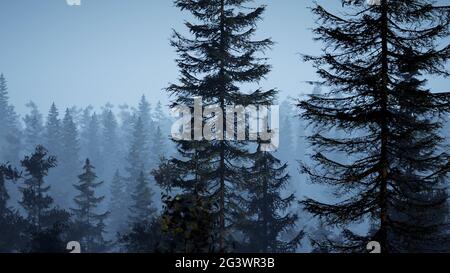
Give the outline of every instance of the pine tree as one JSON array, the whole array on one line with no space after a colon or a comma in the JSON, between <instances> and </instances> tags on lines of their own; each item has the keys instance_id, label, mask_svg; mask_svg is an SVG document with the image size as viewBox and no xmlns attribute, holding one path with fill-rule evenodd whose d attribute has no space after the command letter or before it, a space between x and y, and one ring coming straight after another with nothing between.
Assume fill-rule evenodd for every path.
<instances>
[{"instance_id":1,"label":"pine tree","mask_svg":"<svg viewBox=\"0 0 450 273\"><path fill-rule=\"evenodd\" d=\"M86 158L90 157L88 144L90 140L90 130L89 130L91 123L93 112L93 107L90 105L81 110L83 111L82 112L80 116L79 125L79 129L80 157L82 158ZM72 118L75 122L73 115Z\"/></svg>"},{"instance_id":2,"label":"pine tree","mask_svg":"<svg viewBox=\"0 0 450 273\"><path fill-rule=\"evenodd\" d=\"M41 231L44 225L43 217L49 212L53 203L53 199L49 195L50 186L46 186L44 179L47 176L50 169L56 167L56 158L52 156L47 156L47 152L43 146L37 146L35 152L30 156L26 156L21 165L25 168L27 177L24 182L25 186L21 188L23 196L20 203L26 212L28 220L33 227L35 227L37 232Z\"/></svg>"},{"instance_id":3,"label":"pine tree","mask_svg":"<svg viewBox=\"0 0 450 273\"><path fill-rule=\"evenodd\" d=\"M165 157L166 153L166 146L165 137L164 137L160 126L157 126L153 133L152 137L151 148L151 158L152 166L157 166L161 159L161 158Z\"/></svg>"},{"instance_id":4,"label":"pine tree","mask_svg":"<svg viewBox=\"0 0 450 273\"><path fill-rule=\"evenodd\" d=\"M153 164L156 162L152 162L152 153L150 143L152 139L152 133L154 132L155 128L152 118L152 109L150 104L146 99L145 95L142 95L141 99L138 106L137 113L137 117L142 124L143 136L146 141L146 145L141 146L142 152L143 158L142 158L147 166L153 168Z\"/></svg>"},{"instance_id":5,"label":"pine tree","mask_svg":"<svg viewBox=\"0 0 450 273\"><path fill-rule=\"evenodd\" d=\"M87 149L87 156L93 163L97 165L97 172L103 175L104 171L102 156L101 143L101 125L96 113L92 114L87 130L87 141L86 145ZM112 146L108 148L113 148Z\"/></svg>"},{"instance_id":6,"label":"pine tree","mask_svg":"<svg viewBox=\"0 0 450 273\"><path fill-rule=\"evenodd\" d=\"M258 82L269 72L270 66L264 63L265 59L256 55L271 46L272 42L268 39L257 41L251 39L256 30L256 24L260 19L266 7L259 7L254 9L244 6L248 1L239 1L217 0L212 1L196 0L176 0L175 5L182 10L190 11L199 23L185 23L193 38L183 37L180 33L175 32L171 43L176 49L180 57L177 61L181 76L179 84L173 84L166 90L177 97L172 106L181 105L193 106L193 97L202 97L204 105L218 105L224 114L226 120L226 105L269 104L275 94L274 90L266 92L259 89L248 95L241 91L239 85L246 83ZM201 150L200 160L209 165L209 173L204 175L204 182L207 186L209 196L214 197L214 202L219 207L215 210L216 230L219 238L215 250L220 251L225 251L231 247L232 235L229 231L236 220L231 217L239 207L236 204L234 193L240 183L241 169L236 166L248 158L248 151L241 142L224 141L219 140L186 143L178 142L178 149L185 154L198 155L195 149ZM178 160L174 162L177 168L186 170L184 177L190 173L195 172L196 159L187 157L182 161ZM220 134L220 139L225 139L224 134L227 124Z\"/></svg>"},{"instance_id":7,"label":"pine tree","mask_svg":"<svg viewBox=\"0 0 450 273\"><path fill-rule=\"evenodd\" d=\"M114 114L111 109L106 109L103 114L102 123L102 145L103 155L106 160L107 158L107 163L105 167L104 173L108 179L112 179L112 175L119 167L121 155L121 150L119 146L118 123L116 118Z\"/></svg>"},{"instance_id":8,"label":"pine tree","mask_svg":"<svg viewBox=\"0 0 450 273\"><path fill-rule=\"evenodd\" d=\"M18 116L15 111L13 106L9 104L9 100L7 82L3 74L0 74L0 160L4 162L19 163L19 152L21 149L21 130Z\"/></svg>"},{"instance_id":9,"label":"pine tree","mask_svg":"<svg viewBox=\"0 0 450 273\"><path fill-rule=\"evenodd\" d=\"M132 204L130 208L129 222L133 224L143 222L150 222L155 219L156 210L153 205L152 196L153 198L153 193L149 187L149 183L146 177L142 171L141 171L135 183L135 187L132 193Z\"/></svg>"},{"instance_id":10,"label":"pine tree","mask_svg":"<svg viewBox=\"0 0 450 273\"><path fill-rule=\"evenodd\" d=\"M44 178L48 175L49 170L56 166L56 158L52 156L47 156L47 150L39 145L31 156L27 156L21 162L26 174L26 178L24 182L24 186L20 188L22 193L22 199L20 202L26 213L28 224L28 231L26 232L28 239L27 251L32 252L61 252L65 251L65 246L69 224L70 215L66 211L53 207L53 199L49 195L50 186L46 186Z\"/></svg>"},{"instance_id":11,"label":"pine tree","mask_svg":"<svg viewBox=\"0 0 450 273\"><path fill-rule=\"evenodd\" d=\"M75 207L71 209L74 215L76 223L78 227L79 236L79 240L83 248L84 252L99 252L105 249L106 245L106 241L104 240L103 235L105 232L104 220L108 217L108 212L99 213L98 208L104 199L104 196L96 196L96 189L101 186L104 182L97 182L97 177L94 171L94 165L93 167L88 159L86 159L83 169L84 173L78 176L79 182L73 186L79 192L74 199Z\"/></svg>"},{"instance_id":12,"label":"pine tree","mask_svg":"<svg viewBox=\"0 0 450 273\"><path fill-rule=\"evenodd\" d=\"M128 206L124 200L126 200L126 196L124 179L121 175L117 169L111 182L110 190L110 194L109 209L110 214L108 218L108 229L112 234L121 233L126 230L127 224Z\"/></svg>"},{"instance_id":13,"label":"pine tree","mask_svg":"<svg viewBox=\"0 0 450 273\"><path fill-rule=\"evenodd\" d=\"M148 163L146 160L146 155L145 151L148 150L144 147L148 147L148 140L146 137L145 130L141 118L137 118L135 125L134 123L133 134L130 143L128 154L126 159L127 165L125 169L127 173L127 180L126 191L129 193L133 192L135 188L135 184L137 180L138 181L141 171L149 168ZM132 205L131 196L128 200L128 204Z\"/></svg>"},{"instance_id":14,"label":"pine tree","mask_svg":"<svg viewBox=\"0 0 450 273\"><path fill-rule=\"evenodd\" d=\"M411 130L411 124L417 124L418 118L423 111L410 105L417 105L416 100L420 100L422 96L421 92L429 92L423 89L425 81L421 80L420 65L412 51L406 50L398 63L401 80L394 90L397 94L399 107L396 112L403 120L408 122L408 127L401 124L395 129L400 137L394 141L398 151L395 171L401 170L398 176L398 191L402 193L393 199L393 204L389 211L389 218L398 225L392 231L389 238L395 242L395 251L411 253L430 252L446 252L450 247L450 238L447 233L448 225L448 193L444 185L440 184L441 181L424 182L423 177L417 169L424 167L422 162L418 165L410 160L421 158L421 154L434 150L433 146L423 145L431 138L440 141L445 140L436 133L438 132L420 130L418 125ZM426 125L441 128L441 124L431 123Z\"/></svg>"},{"instance_id":15,"label":"pine tree","mask_svg":"<svg viewBox=\"0 0 450 273\"><path fill-rule=\"evenodd\" d=\"M23 120L25 124L24 138L24 148L26 153L30 153L33 152L36 146L45 144L44 143L43 135L44 131L44 127L42 114L40 113L36 104L30 101L26 106L30 109L30 113L26 115Z\"/></svg>"},{"instance_id":16,"label":"pine tree","mask_svg":"<svg viewBox=\"0 0 450 273\"><path fill-rule=\"evenodd\" d=\"M441 125L439 120L448 110L449 93L433 93L423 88L424 81L418 80L404 89L405 81L402 70L406 59L411 59L417 73L448 75L443 65L449 57L450 46L438 47L440 39L449 34L449 8L432 6L432 1L416 0L380 1L379 5L366 6L366 0L352 1L342 0L343 5L353 8L355 13L339 16L330 13L318 4L313 10L322 23L315 30L317 39L327 44L322 57L306 56L306 60L314 61L319 75L324 79L323 83L331 88L327 94L311 96L309 100L301 102L300 106L305 110L303 117L315 124L317 129L310 139L315 148L314 160L319 164L315 166L304 166L303 171L309 175L313 182L328 184L336 187L337 202L328 204L309 199L302 202L308 211L319 216L329 224L344 228L342 243L326 242L331 249L343 251L365 251L365 245L372 240L380 242L383 253L401 251L396 243L395 234L409 225L405 219L395 218L395 214L415 206L415 201L407 192L419 192L424 189L438 190L447 175L449 156L438 148L441 138L437 135ZM365 236L355 235L348 225L369 219L373 221L373 231ZM330 136L327 132L337 128L345 133L345 137ZM410 229L419 237L426 234L426 229ZM433 202L421 202L422 208L432 210ZM343 153L341 160L334 159L337 152ZM402 140L410 138L409 145Z\"/></svg>"},{"instance_id":17,"label":"pine tree","mask_svg":"<svg viewBox=\"0 0 450 273\"><path fill-rule=\"evenodd\" d=\"M58 156L61 150L61 122L59 118L59 112L54 102L52 104L47 117L44 135L44 144L47 148L50 154Z\"/></svg>"},{"instance_id":18,"label":"pine tree","mask_svg":"<svg viewBox=\"0 0 450 273\"><path fill-rule=\"evenodd\" d=\"M261 150L261 144L253 156L253 165L249 168L246 179L247 184L245 188L248 191L245 198L242 203L244 207L245 214L242 221L238 224L239 228L243 233L245 238L241 251L256 253L276 253L295 252L303 236L302 231L289 242L284 241L280 238L288 229L294 227L298 218L297 214L285 213L295 200L294 193L286 197L282 197L282 190L286 187L289 182L290 177L287 173L287 164L282 165L280 161L275 156L268 152Z\"/></svg>"},{"instance_id":19,"label":"pine tree","mask_svg":"<svg viewBox=\"0 0 450 273\"><path fill-rule=\"evenodd\" d=\"M61 151L59 157L59 161L58 176L59 182L57 185L55 197L57 203L66 208L71 207L71 202L70 198L72 197L71 192L72 186L77 180L78 175L76 170L80 167L79 154L79 143L77 127L73 120L72 116L69 110L67 109L62 123L61 136Z\"/></svg>"},{"instance_id":20,"label":"pine tree","mask_svg":"<svg viewBox=\"0 0 450 273\"><path fill-rule=\"evenodd\" d=\"M21 235L25 230L26 224L24 220L19 213L11 209L8 205L9 196L5 184L7 180L16 181L20 178L20 174L10 166L4 165L0 165L0 231L1 229L0 238L0 253L9 253L19 251L23 246L23 239Z\"/></svg>"}]
</instances>

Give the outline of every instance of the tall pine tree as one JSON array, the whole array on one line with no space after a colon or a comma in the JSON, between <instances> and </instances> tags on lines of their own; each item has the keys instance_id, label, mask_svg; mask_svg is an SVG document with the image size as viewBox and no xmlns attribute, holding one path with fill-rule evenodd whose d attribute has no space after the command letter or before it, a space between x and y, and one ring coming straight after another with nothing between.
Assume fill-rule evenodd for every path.
<instances>
[{"instance_id":1,"label":"tall pine tree","mask_svg":"<svg viewBox=\"0 0 450 273\"><path fill-rule=\"evenodd\" d=\"M251 40L256 30L256 23L260 20L265 7L250 8L244 5L250 1L218 0L176 0L174 4L182 10L190 11L197 21L185 23L193 38L183 37L180 33L175 32L171 43L176 49L179 55L177 62L180 70L179 84L173 84L167 89L169 93L176 96L174 107L178 104L193 107L193 97L202 97L204 105L219 105L226 119L226 105L241 105L266 103L272 99L275 94L274 90L266 92L260 90L247 94L241 91L240 84L258 82L269 72L270 66L265 63L265 59L258 57L258 53L262 52L273 44L269 39L261 40ZM208 173L203 176L208 195L213 198L218 207L215 211L216 229L218 236L216 251L225 251L231 248L232 235L229 231L235 221L232 216L239 208L236 203L235 193L242 176L239 164L246 160L249 154L243 143L225 140L225 132L229 125L225 125L224 131L219 131L220 139L187 144L179 142L179 149L192 155L200 155L194 150L201 149L200 160L209 165ZM178 161L173 163L180 165L179 169L195 168L197 158L189 157L182 162ZM187 169L185 175L195 169Z\"/></svg>"},{"instance_id":2,"label":"tall pine tree","mask_svg":"<svg viewBox=\"0 0 450 273\"><path fill-rule=\"evenodd\" d=\"M415 199L409 192L419 192L424 189L436 191L441 188L448 171L449 155L440 151L439 146L442 140L437 134L441 125L438 119L449 110L449 93L433 93L424 88L425 81L417 76L415 83L405 81L402 70L406 59L415 64L414 70L418 73L448 76L443 63L449 59L450 46L441 44L441 38L449 35L449 8L435 7L432 1L418 0L380 0L380 4L367 6L366 0L342 0L343 5L352 13L340 16L332 14L318 4L312 11L318 16L320 25L314 31L318 39L327 44L321 57L306 56L306 60L313 61L319 74L331 91L322 95L314 95L299 104L305 110L303 117L316 125L316 132L309 138L316 149L313 158L318 164L314 166L304 166L303 170L316 182L334 186L339 200L330 204L309 199L302 202L308 211L325 219L326 223L342 227L344 237L341 243L325 242L333 250L348 251L365 251L365 245L372 240L380 242L383 252L393 252L402 251L396 243L396 235L411 222L395 215L417 205ZM365 236L356 235L348 225L370 219L373 223L373 230ZM347 136L339 137L326 134L336 128L343 131ZM432 209L435 204L421 199L421 207L427 211ZM427 229L410 229L417 237L423 236ZM337 151L344 154L340 159L335 159Z\"/></svg>"}]
</instances>

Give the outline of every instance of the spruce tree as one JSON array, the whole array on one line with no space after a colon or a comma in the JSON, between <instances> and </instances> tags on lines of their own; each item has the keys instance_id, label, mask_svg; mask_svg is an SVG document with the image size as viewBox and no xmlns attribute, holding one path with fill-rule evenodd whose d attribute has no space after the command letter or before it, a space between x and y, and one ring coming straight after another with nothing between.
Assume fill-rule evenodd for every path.
<instances>
[{"instance_id":1,"label":"spruce tree","mask_svg":"<svg viewBox=\"0 0 450 273\"><path fill-rule=\"evenodd\" d=\"M121 156L121 152L118 131L118 123L116 118L114 114L111 109L107 109L103 114L102 121L102 142L101 144L103 152L103 156L107 161L104 172L106 176L105 178L112 179L112 176L119 167Z\"/></svg>"},{"instance_id":2,"label":"spruce tree","mask_svg":"<svg viewBox=\"0 0 450 273\"><path fill-rule=\"evenodd\" d=\"M24 186L20 188L22 195L21 205L25 211L28 224L26 235L28 238L28 244L24 251L35 252L65 252L65 245L67 242L67 237L69 226L70 214L65 211L53 206L53 198L48 194L51 186L46 186L44 178L47 176L49 171L56 166L56 158L52 156L47 156L47 150L41 146L38 146L33 154L24 158L21 162L25 170L25 176Z\"/></svg>"},{"instance_id":3,"label":"spruce tree","mask_svg":"<svg viewBox=\"0 0 450 273\"><path fill-rule=\"evenodd\" d=\"M0 74L0 160L3 162L19 163L19 153L21 149L21 130L18 116L15 111L13 106L9 102L7 82L3 74Z\"/></svg>"},{"instance_id":4,"label":"spruce tree","mask_svg":"<svg viewBox=\"0 0 450 273\"><path fill-rule=\"evenodd\" d=\"M126 230L127 225L128 205L125 201L127 195L125 191L125 182L118 169L115 173L110 185L110 193L109 210L110 214L108 218L108 229L112 234L121 233Z\"/></svg>"},{"instance_id":5,"label":"spruce tree","mask_svg":"<svg viewBox=\"0 0 450 273\"><path fill-rule=\"evenodd\" d=\"M265 7L250 8L246 6L249 1L209 0L176 0L175 5L182 10L188 11L196 18L195 22L187 22L186 26L193 37L185 37L176 31L173 36L172 43L180 56L177 61L181 76L178 84L173 84L166 90L176 97L172 106L180 105L193 106L193 97L202 97L203 105L218 105L224 114L226 120L226 105L241 105L266 103L271 100L275 94L274 90L265 92L259 89L249 94L244 93L240 88L242 84L261 81L271 68L258 55L273 44L269 39L261 40L251 40L256 30L256 23L260 20ZM230 229L236 220L232 216L239 208L236 203L235 194L242 177L241 168L236 167L248 158L249 153L243 143L225 140L225 133L227 124L220 134L220 139L209 141L178 142L178 148L182 154L199 155L199 158L188 157L174 162L180 170L186 170L183 175L186 179L189 173L195 172L195 167L200 160L207 164L208 173L203 174L203 180L209 195L217 206L215 210L216 232L219 238L216 242L215 251L226 251L231 248L233 239Z\"/></svg>"},{"instance_id":6,"label":"spruce tree","mask_svg":"<svg viewBox=\"0 0 450 273\"><path fill-rule=\"evenodd\" d=\"M7 180L12 181L16 181L20 178L20 174L10 166L4 165L0 165L0 231L1 229L0 238L0 253L7 253L16 252L20 250L23 246L23 236L21 236L25 231L26 224L24 220L19 213L15 211L8 206L9 195L5 184Z\"/></svg>"},{"instance_id":7,"label":"spruce tree","mask_svg":"<svg viewBox=\"0 0 450 273\"><path fill-rule=\"evenodd\" d=\"M368 6L365 0L342 0L343 6L353 11L349 14L339 15L332 14L320 5L316 5L312 10L318 16L320 25L314 31L318 39L327 44L323 55L318 57L306 56L306 60L313 61L324 84L330 87L330 92L320 95L312 95L309 100L299 103L304 110L303 117L316 125L315 133L309 138L316 149L313 157L317 165L303 167L303 171L308 174L313 182L322 183L335 187L338 200L333 203L324 203L310 199L303 202L308 211L320 217L328 224L342 227L344 236L342 242L338 243L327 240L325 245L335 251L364 251L368 241L378 241L385 253L402 251L396 243L396 235L408 226L413 227L408 219L395 216L417 206L417 200L408 192L437 191L441 188L448 172L449 156L438 148L443 139L437 134L441 126L440 120L449 109L449 93L433 93L424 87L426 81L421 77L415 77L414 83L404 78L403 68L407 59L417 74L449 75L444 66L450 55L450 47L442 42L441 38L449 34L449 7L435 7L432 1L418 0L380 0L380 4ZM365 236L357 235L350 229L350 224L370 219L373 223L373 230ZM417 238L426 235L428 228L409 229ZM426 211L431 211L435 203L421 200L420 205ZM340 138L327 133L336 128L346 134ZM335 159L337 152L344 154L340 159Z\"/></svg>"},{"instance_id":8,"label":"spruce tree","mask_svg":"<svg viewBox=\"0 0 450 273\"><path fill-rule=\"evenodd\" d=\"M94 167L87 158L86 160L83 168L84 172L78 176L79 182L73 186L79 192L74 199L75 207L71 209L74 215L76 224L78 227L78 237L84 252L99 252L105 249L106 245L103 235L105 232L104 220L108 217L108 212L99 213L99 207L105 196L97 196L96 193L97 188L101 186L104 182L97 182L97 176L94 171Z\"/></svg>"},{"instance_id":9,"label":"spruce tree","mask_svg":"<svg viewBox=\"0 0 450 273\"><path fill-rule=\"evenodd\" d=\"M61 122L59 116L59 112L54 102L52 104L47 117L44 134L44 146L48 149L49 153L58 156L61 150Z\"/></svg>"},{"instance_id":10,"label":"spruce tree","mask_svg":"<svg viewBox=\"0 0 450 273\"><path fill-rule=\"evenodd\" d=\"M26 174L26 178L24 182L24 187L20 188L23 195L22 199L20 203L26 212L27 218L31 225L36 228L37 233L41 231L44 225L43 222L44 222L43 218L51 208L53 201L49 194L50 186L45 185L44 179L48 174L49 170L57 166L56 158L52 156L47 156L47 152L43 146L37 146L35 152L30 156L26 156L21 165L25 168Z\"/></svg>"},{"instance_id":11,"label":"spruce tree","mask_svg":"<svg viewBox=\"0 0 450 273\"><path fill-rule=\"evenodd\" d=\"M137 118L136 122L134 124L133 133L130 142L129 147L128 154L126 158L126 165L125 169L127 173L127 178L126 191L130 194L135 190L136 180L137 182L142 171L149 168L148 162L146 160L146 147L148 147L148 139L146 138L145 129L141 118ZM127 199L129 206L132 204L131 195Z\"/></svg>"},{"instance_id":12,"label":"spruce tree","mask_svg":"<svg viewBox=\"0 0 450 273\"><path fill-rule=\"evenodd\" d=\"M152 196L153 198L153 193L149 185L148 179L145 174L141 171L135 183L135 187L131 195L132 199L132 204L130 208L129 222L133 224L146 221L150 222L155 219L156 210L153 205Z\"/></svg>"},{"instance_id":13,"label":"spruce tree","mask_svg":"<svg viewBox=\"0 0 450 273\"><path fill-rule=\"evenodd\" d=\"M58 157L59 159L58 175L59 183L54 186L57 186L55 197L57 203L66 208L70 208L72 195L71 194L72 185L76 183L78 175L77 170L81 164L79 160L79 141L77 127L73 120L72 116L68 108L62 121L61 136L61 151Z\"/></svg>"},{"instance_id":14,"label":"spruce tree","mask_svg":"<svg viewBox=\"0 0 450 273\"><path fill-rule=\"evenodd\" d=\"M26 153L32 153L36 146L44 144L43 139L44 126L42 114L39 111L37 105L33 102L29 102L26 106L30 109L30 113L25 115L23 120L25 124L24 135L24 148Z\"/></svg>"},{"instance_id":15,"label":"spruce tree","mask_svg":"<svg viewBox=\"0 0 450 273\"><path fill-rule=\"evenodd\" d=\"M102 158L101 141L101 125L97 115L93 113L89 121L87 132L87 141L86 145L87 151L87 158L89 158L94 165L95 163L97 167L96 169L99 174L104 174L104 163ZM109 147L112 148L114 147Z\"/></svg>"},{"instance_id":16,"label":"spruce tree","mask_svg":"<svg viewBox=\"0 0 450 273\"><path fill-rule=\"evenodd\" d=\"M303 231L289 241L284 241L281 238L288 229L294 227L298 218L297 215L286 212L295 200L294 193L282 198L282 192L289 183L290 176L287 173L287 164L282 164L275 156L268 152L261 150L260 144L253 156L253 165L247 170L246 183L245 188L247 191L246 195L242 203L245 213L238 225L239 229L243 232L245 239L241 250L246 252L259 253L276 253L295 252L303 236Z\"/></svg>"}]
</instances>

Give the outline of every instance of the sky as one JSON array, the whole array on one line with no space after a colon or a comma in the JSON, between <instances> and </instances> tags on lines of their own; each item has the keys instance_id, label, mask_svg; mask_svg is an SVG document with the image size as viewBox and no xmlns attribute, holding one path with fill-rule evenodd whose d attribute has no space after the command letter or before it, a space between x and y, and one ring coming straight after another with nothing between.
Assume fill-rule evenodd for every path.
<instances>
[{"instance_id":1,"label":"sky","mask_svg":"<svg viewBox=\"0 0 450 273\"><path fill-rule=\"evenodd\" d=\"M54 101L60 109L76 105L82 107L90 104L97 108L108 102L116 106L125 103L135 106L141 95L145 94L152 103L161 100L166 106L169 100L164 89L172 82L176 82L179 73L175 63L176 53L169 43L172 28L184 33L186 29L182 23L190 16L176 8L171 0L81 0L81 6L69 6L65 0L0 0L0 72L7 77L11 101L22 115L26 110L25 104L30 100L35 102L45 113ZM272 50L265 54L273 68L266 80L260 83L263 88L277 88L280 92L280 98L297 97L302 93L309 93L311 89L305 82L317 79L311 64L302 62L300 54L319 54L321 45L313 40L311 31L315 20L308 7L312 5L312 1L304 0L255 0L253 5L267 5L267 10L262 21L258 26L257 38L272 38L275 44ZM436 80L432 82L432 88L441 89L448 87L448 80ZM332 9L339 6L337 0L319 0Z\"/></svg>"}]
</instances>

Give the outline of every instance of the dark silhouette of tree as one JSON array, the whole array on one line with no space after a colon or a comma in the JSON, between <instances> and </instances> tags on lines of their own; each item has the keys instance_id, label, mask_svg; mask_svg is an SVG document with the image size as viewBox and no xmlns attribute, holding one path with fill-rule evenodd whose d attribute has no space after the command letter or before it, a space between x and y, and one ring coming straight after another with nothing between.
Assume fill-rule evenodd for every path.
<instances>
[{"instance_id":1,"label":"dark silhouette of tree","mask_svg":"<svg viewBox=\"0 0 450 273\"><path fill-rule=\"evenodd\" d=\"M354 8L352 13L340 16L332 14L317 4L312 10L318 16L320 25L314 30L318 40L327 44L321 57L306 56L306 60L314 62L318 73L324 80L322 84L330 87L330 92L320 95L312 95L309 100L300 102L300 106L305 110L303 117L316 125L316 131L309 139L316 149L313 158L318 164L314 166L303 166L303 171L309 175L312 181L334 186L338 200L330 204L308 199L303 202L307 211L326 220L327 224L339 226L344 229L342 242L336 243L329 241L324 242L332 249L343 251L365 251L366 243L372 240L380 242L383 252L401 251L396 244L395 235L407 226L409 221L393 217L393 211L402 212L417 205L411 192L417 193L423 190L439 189L448 172L449 155L440 151L439 146L442 140L437 134L441 126L439 120L448 110L448 93L432 93L424 88L425 81L415 77L414 83L404 78L402 70L406 60L415 64L414 72L448 76L443 63L448 60L450 49L448 45L439 46L439 40L449 34L449 9L434 7L431 1L418 0L380 1L379 5L367 6L366 1L360 0L352 1L342 0L344 7ZM365 236L356 235L348 226L367 219L374 221L373 231ZM329 132L336 128L346 133L342 137L330 136ZM421 202L422 207L432 209L434 202ZM424 230L411 229L417 237L424 235ZM340 160L336 160L336 152L344 153Z\"/></svg>"},{"instance_id":2,"label":"dark silhouette of tree","mask_svg":"<svg viewBox=\"0 0 450 273\"><path fill-rule=\"evenodd\" d=\"M16 181L20 178L20 174L10 166L4 165L0 165L0 231L1 229L0 238L0 253L7 253L16 252L24 247L24 239L22 235L26 227L26 223L19 213L15 211L8 206L9 195L5 184L7 180Z\"/></svg>"},{"instance_id":3,"label":"dark silhouette of tree","mask_svg":"<svg viewBox=\"0 0 450 273\"><path fill-rule=\"evenodd\" d=\"M282 198L282 192L289 182L290 177L287 173L287 164L282 165L280 161L270 153L262 150L260 144L253 156L253 165L247 170L246 183L245 188L248 192L242 202L244 214L242 215L242 219L237 225L243 233L245 237L241 250L246 252L261 253L276 253L295 252L303 236L303 232L301 232L290 241L287 242L281 239L283 233L294 227L298 218L297 214L285 213L295 200L294 193Z\"/></svg>"},{"instance_id":4,"label":"dark silhouette of tree","mask_svg":"<svg viewBox=\"0 0 450 273\"><path fill-rule=\"evenodd\" d=\"M50 169L56 166L56 158L52 156L47 156L47 150L41 146L37 146L35 152L20 162L24 168L26 177L24 182L24 186L20 188L22 195L22 199L20 202L25 211L28 223L27 231L28 243L25 249L28 252L64 252L69 226L70 214L53 206L53 199L48 194L50 187L45 185L44 178L47 176Z\"/></svg>"},{"instance_id":5,"label":"dark silhouette of tree","mask_svg":"<svg viewBox=\"0 0 450 273\"><path fill-rule=\"evenodd\" d=\"M84 172L78 176L79 182L73 186L79 192L74 199L75 207L71 209L74 215L75 220L79 237L78 239L85 253L86 252L100 252L106 249L107 243L104 239L105 227L104 222L110 212L99 212L99 207L105 196L97 196L96 193L97 188L101 186L104 182L97 182L97 177L94 171L94 167L87 158L86 160L83 168Z\"/></svg>"},{"instance_id":6,"label":"dark silhouette of tree","mask_svg":"<svg viewBox=\"0 0 450 273\"><path fill-rule=\"evenodd\" d=\"M226 106L231 105L266 104L273 99L276 92L272 90L266 92L259 89L249 94L242 92L239 85L246 83L258 82L269 72L270 66L265 63L265 59L257 56L273 44L269 39L261 40L251 40L256 30L256 23L260 20L265 7L250 8L245 6L248 1L237 1L217 0L213 1L195 0L176 0L175 5L182 10L188 11L197 19L196 23L185 23L193 38L183 37L179 32L174 32L172 43L180 56L177 61L181 76L178 84L173 84L166 90L176 97L172 106L180 105L193 106L193 97L202 97L203 105L218 105L226 117ZM186 183L198 183L195 178L188 178L190 174L195 173L196 163L201 162L208 165L208 173L202 174L207 194L218 207L214 209L216 224L215 231L219 238L216 242L215 251L225 251L231 248L233 239L230 230L234 222L239 220L232 217L239 208L235 200L236 189L241 182L242 175L241 170L238 166L241 162L246 160L249 154L243 143L225 140L225 130L233 124L225 124L223 131L217 130L216 139L209 141L178 142L178 149L181 154L191 156L172 162L186 180ZM204 119L205 123L212 121Z\"/></svg>"}]
</instances>

